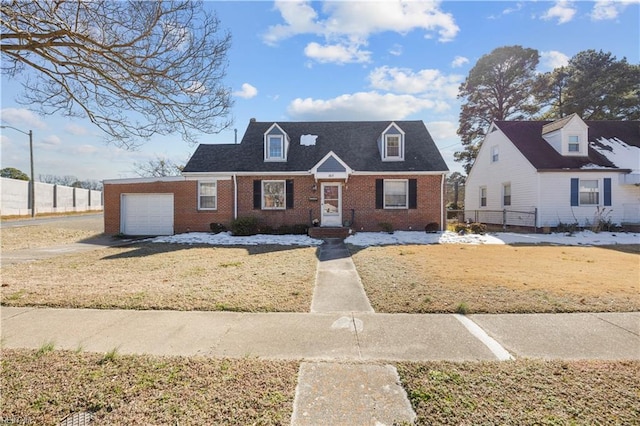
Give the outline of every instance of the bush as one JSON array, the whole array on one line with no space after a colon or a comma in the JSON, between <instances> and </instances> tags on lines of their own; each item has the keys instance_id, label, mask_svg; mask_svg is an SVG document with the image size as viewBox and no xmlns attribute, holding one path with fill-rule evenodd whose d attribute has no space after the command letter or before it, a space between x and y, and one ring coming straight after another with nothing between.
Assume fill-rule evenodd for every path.
<instances>
[{"instance_id":1,"label":"bush","mask_svg":"<svg viewBox=\"0 0 640 426\"><path fill-rule=\"evenodd\" d=\"M556 231L560 233L565 233L572 234L578 231L579 227L579 225L577 222L569 224L563 223L564 222L559 222L556 228Z\"/></svg>"},{"instance_id":2,"label":"bush","mask_svg":"<svg viewBox=\"0 0 640 426\"><path fill-rule=\"evenodd\" d=\"M259 225L256 233L271 235L277 234L276 233L273 227L269 225Z\"/></svg>"},{"instance_id":3,"label":"bush","mask_svg":"<svg viewBox=\"0 0 640 426\"><path fill-rule=\"evenodd\" d=\"M292 228L292 233L298 235L306 235L308 232L309 226L306 224L294 224Z\"/></svg>"},{"instance_id":4,"label":"bush","mask_svg":"<svg viewBox=\"0 0 640 426\"><path fill-rule=\"evenodd\" d=\"M210 229L212 233L216 234L227 231L226 230L226 228L223 224L219 223L211 223L210 225Z\"/></svg>"},{"instance_id":5,"label":"bush","mask_svg":"<svg viewBox=\"0 0 640 426\"><path fill-rule=\"evenodd\" d=\"M232 222L231 227L231 231L234 236L245 236L256 235L259 229L258 226L258 220L254 217L239 217Z\"/></svg>"},{"instance_id":6,"label":"bush","mask_svg":"<svg viewBox=\"0 0 640 426\"><path fill-rule=\"evenodd\" d=\"M469 226L471 233L478 234L485 234L487 231L487 227L485 224L474 222L476 223L471 223Z\"/></svg>"},{"instance_id":7,"label":"bush","mask_svg":"<svg viewBox=\"0 0 640 426\"><path fill-rule=\"evenodd\" d=\"M390 234L394 232L393 225L390 223L386 222L382 222L377 225L385 232L390 233Z\"/></svg>"},{"instance_id":8,"label":"bush","mask_svg":"<svg viewBox=\"0 0 640 426\"><path fill-rule=\"evenodd\" d=\"M487 231L487 226L484 224L476 222L470 224L462 223L457 223L453 225L454 232L459 233L485 234Z\"/></svg>"},{"instance_id":9,"label":"bush","mask_svg":"<svg viewBox=\"0 0 640 426\"><path fill-rule=\"evenodd\" d=\"M425 232L428 233L434 233L439 231L440 229L440 227L438 223L432 222L425 226Z\"/></svg>"}]
</instances>

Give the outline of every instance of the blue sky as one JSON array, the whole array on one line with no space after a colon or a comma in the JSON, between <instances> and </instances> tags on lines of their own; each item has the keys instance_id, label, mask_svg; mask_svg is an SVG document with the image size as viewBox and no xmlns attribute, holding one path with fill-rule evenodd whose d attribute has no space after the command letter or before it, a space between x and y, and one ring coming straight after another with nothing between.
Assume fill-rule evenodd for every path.
<instances>
[{"instance_id":1,"label":"blue sky","mask_svg":"<svg viewBox=\"0 0 640 426\"><path fill-rule=\"evenodd\" d=\"M640 63L640 0L623 1L426 1L269 2L263 1L208 2L205 7L215 10L223 27L229 30L233 37L226 83L234 92L234 126L218 135L201 135L199 143L233 143L235 127L240 141L250 119L254 117L260 121L373 120L423 120L451 170L461 172L461 166L453 161L453 152L462 148L456 135L460 103L456 97L458 87L479 58L500 46L517 45L536 49L542 54L538 71L543 72L563 64L576 53L589 49L602 50L635 64ZM81 179L106 179L135 177L135 165L162 156L183 165L196 148L175 136L153 138L136 151L128 151L104 144L98 131L86 120L57 116L37 116L15 101L20 85L2 75L2 123L34 132L35 175L73 175ZM29 170L28 137L6 128L2 133L1 166Z\"/></svg>"}]
</instances>

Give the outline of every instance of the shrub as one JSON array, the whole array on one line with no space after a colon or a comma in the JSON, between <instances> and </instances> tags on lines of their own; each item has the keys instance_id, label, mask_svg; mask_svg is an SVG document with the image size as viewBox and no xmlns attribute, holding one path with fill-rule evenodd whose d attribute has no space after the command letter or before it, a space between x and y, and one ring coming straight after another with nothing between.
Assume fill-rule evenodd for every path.
<instances>
[{"instance_id":1,"label":"shrub","mask_svg":"<svg viewBox=\"0 0 640 426\"><path fill-rule=\"evenodd\" d=\"M273 227L269 225L259 225L256 233L271 235L277 234L276 233Z\"/></svg>"},{"instance_id":2,"label":"shrub","mask_svg":"<svg viewBox=\"0 0 640 426\"><path fill-rule=\"evenodd\" d=\"M556 228L556 231L560 233L565 233L572 234L578 231L579 225L577 222L569 224L563 223L564 222L559 222Z\"/></svg>"},{"instance_id":3,"label":"shrub","mask_svg":"<svg viewBox=\"0 0 640 426\"><path fill-rule=\"evenodd\" d=\"M469 224L469 228L472 233L477 234L485 234L487 231L487 226L484 224L476 222Z\"/></svg>"},{"instance_id":4,"label":"shrub","mask_svg":"<svg viewBox=\"0 0 640 426\"><path fill-rule=\"evenodd\" d=\"M390 233L390 234L394 232L393 225L390 223L386 222L382 222L377 225L385 232Z\"/></svg>"},{"instance_id":5,"label":"shrub","mask_svg":"<svg viewBox=\"0 0 640 426\"><path fill-rule=\"evenodd\" d=\"M210 225L210 229L212 233L216 234L227 231L226 230L226 228L223 224L219 223L211 223Z\"/></svg>"},{"instance_id":6,"label":"shrub","mask_svg":"<svg viewBox=\"0 0 640 426\"><path fill-rule=\"evenodd\" d=\"M277 229L273 230L276 235L283 235L292 234L293 232L293 227L288 225L280 225Z\"/></svg>"},{"instance_id":7,"label":"shrub","mask_svg":"<svg viewBox=\"0 0 640 426\"><path fill-rule=\"evenodd\" d=\"M308 232L309 226L306 224L296 224L291 228L293 228L292 232L293 234L302 235L306 235Z\"/></svg>"},{"instance_id":8,"label":"shrub","mask_svg":"<svg viewBox=\"0 0 640 426\"><path fill-rule=\"evenodd\" d=\"M258 220L254 217L239 217L232 222L231 227L231 231L234 236L248 236L257 234L259 229L258 226Z\"/></svg>"},{"instance_id":9,"label":"shrub","mask_svg":"<svg viewBox=\"0 0 640 426\"><path fill-rule=\"evenodd\" d=\"M425 226L425 232L428 233L434 233L439 231L440 227L438 223L432 222Z\"/></svg>"}]
</instances>

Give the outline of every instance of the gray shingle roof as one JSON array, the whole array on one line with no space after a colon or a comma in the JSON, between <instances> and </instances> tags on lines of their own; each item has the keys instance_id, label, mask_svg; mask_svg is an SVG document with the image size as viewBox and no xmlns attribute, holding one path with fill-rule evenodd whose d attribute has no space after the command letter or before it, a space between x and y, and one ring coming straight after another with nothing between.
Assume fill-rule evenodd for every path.
<instances>
[{"instance_id":1,"label":"gray shingle roof","mask_svg":"<svg viewBox=\"0 0 640 426\"><path fill-rule=\"evenodd\" d=\"M596 121L584 120L588 128L588 137L589 145L587 157L577 157L563 156L559 153L548 143L542 137L543 127L553 122L545 121L496 121L495 123L517 148L537 170L583 169L587 166L598 166L604 168L620 168L595 149L594 145L600 147L603 143L603 139L612 139L616 138L624 142L628 145L640 148L640 121Z\"/></svg>"},{"instance_id":2,"label":"gray shingle roof","mask_svg":"<svg viewBox=\"0 0 640 426\"><path fill-rule=\"evenodd\" d=\"M448 171L446 164L429 133L422 121L394 121L405 133L405 161L395 162L382 162L378 151L377 140L392 121L335 122L276 122L291 138L287 162L264 162L264 134L275 122L250 122L240 144L200 144L185 167L183 172L292 172L309 171L331 150L350 167L355 171L390 172L437 171ZM316 144L311 146L301 146L299 137L306 134L318 135Z\"/></svg>"}]
</instances>

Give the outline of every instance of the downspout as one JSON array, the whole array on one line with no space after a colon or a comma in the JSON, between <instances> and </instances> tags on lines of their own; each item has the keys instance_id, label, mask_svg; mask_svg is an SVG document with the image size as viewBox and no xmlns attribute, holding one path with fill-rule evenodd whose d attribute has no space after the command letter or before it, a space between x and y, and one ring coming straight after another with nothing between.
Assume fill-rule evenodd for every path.
<instances>
[{"instance_id":1,"label":"downspout","mask_svg":"<svg viewBox=\"0 0 640 426\"><path fill-rule=\"evenodd\" d=\"M446 228L446 212L444 204L445 179L446 173L442 173L441 184L441 232L445 230Z\"/></svg>"},{"instance_id":2,"label":"downspout","mask_svg":"<svg viewBox=\"0 0 640 426\"><path fill-rule=\"evenodd\" d=\"M237 207L238 201L237 181L237 177L235 173L233 174L234 192L234 220L238 219L237 218L238 210L238 205Z\"/></svg>"}]
</instances>

